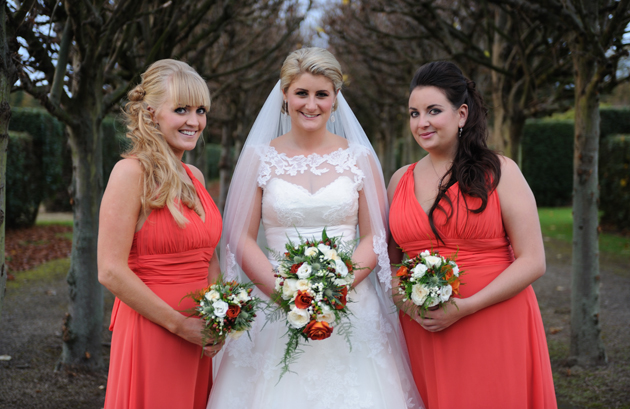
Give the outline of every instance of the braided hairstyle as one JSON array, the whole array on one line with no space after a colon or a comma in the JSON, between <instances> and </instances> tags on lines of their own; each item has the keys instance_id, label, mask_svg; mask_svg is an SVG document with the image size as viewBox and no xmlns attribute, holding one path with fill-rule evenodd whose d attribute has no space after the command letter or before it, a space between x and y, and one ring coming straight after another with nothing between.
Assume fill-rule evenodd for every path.
<instances>
[{"instance_id":1,"label":"braided hairstyle","mask_svg":"<svg viewBox=\"0 0 630 409\"><path fill-rule=\"evenodd\" d=\"M476 88L475 83L465 77L459 67L448 61L436 61L421 66L416 72L411 82L410 93L418 87L431 86L441 89L453 107L457 109L465 103L468 107L468 116L465 124L462 129L453 163L445 174L440 180L438 194L430 210L428 215L431 228L437 239L443 242L434 224L433 214L438 209L446 214L448 222L453 212L453 204L446 193L451 186L457 182L467 209L473 213L482 213L486 208L489 194L497 187L501 174L501 165L498 155L487 146L488 133L486 119L488 111L484 104L482 96ZM469 209L465 195L482 199L479 207L475 209ZM450 208L450 212L446 211L440 203L443 198Z\"/></svg>"},{"instance_id":2,"label":"braided hairstyle","mask_svg":"<svg viewBox=\"0 0 630 409\"><path fill-rule=\"evenodd\" d=\"M142 82L128 93L128 101L123 112L128 131L126 135L131 141L131 149L121 156L128 158L135 158L141 163L144 172L142 186L141 204L143 212L147 212L154 208L168 207L178 226L183 227L188 221L181 211L180 202L193 209L196 197L194 185L181 179L180 175L182 167L181 162L175 155L154 121L150 108L156 113L164 104L164 109L172 109L167 105L196 107L203 106L208 110L210 105L210 95L207 85L197 72L186 63L170 59L165 59L153 63L142 76Z\"/></svg>"}]
</instances>

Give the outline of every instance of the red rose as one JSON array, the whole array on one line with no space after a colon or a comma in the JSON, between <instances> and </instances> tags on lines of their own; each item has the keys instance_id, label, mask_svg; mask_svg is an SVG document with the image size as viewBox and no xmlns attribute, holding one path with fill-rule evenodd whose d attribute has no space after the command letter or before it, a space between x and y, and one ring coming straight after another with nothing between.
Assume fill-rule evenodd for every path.
<instances>
[{"instance_id":1,"label":"red rose","mask_svg":"<svg viewBox=\"0 0 630 409\"><path fill-rule=\"evenodd\" d=\"M408 268L405 266L401 266L397 271L396 276L400 277L408 275Z\"/></svg>"},{"instance_id":2,"label":"red rose","mask_svg":"<svg viewBox=\"0 0 630 409\"><path fill-rule=\"evenodd\" d=\"M241 310L240 306L236 305L229 305L229 306L228 310L226 314L228 318L236 318L239 314Z\"/></svg>"},{"instance_id":3,"label":"red rose","mask_svg":"<svg viewBox=\"0 0 630 409\"><path fill-rule=\"evenodd\" d=\"M296 297L295 300L295 306L299 309L305 309L311 306L312 301L313 297L307 293L300 290L299 289Z\"/></svg>"},{"instance_id":4,"label":"red rose","mask_svg":"<svg viewBox=\"0 0 630 409\"><path fill-rule=\"evenodd\" d=\"M336 297L336 302L333 306L337 309L342 309L346 306L347 300L347 294L348 290L346 286L343 286L339 292L341 293L339 297L337 299Z\"/></svg>"},{"instance_id":5,"label":"red rose","mask_svg":"<svg viewBox=\"0 0 630 409\"><path fill-rule=\"evenodd\" d=\"M291 266L290 270L291 274L297 274L297 272L300 267L303 263L298 263L300 264L295 264Z\"/></svg>"},{"instance_id":6,"label":"red rose","mask_svg":"<svg viewBox=\"0 0 630 409\"><path fill-rule=\"evenodd\" d=\"M333 329L326 321L320 321L312 320L306 327L303 331L303 333L307 334L308 338L315 340L322 340L327 338L331 336Z\"/></svg>"}]
</instances>

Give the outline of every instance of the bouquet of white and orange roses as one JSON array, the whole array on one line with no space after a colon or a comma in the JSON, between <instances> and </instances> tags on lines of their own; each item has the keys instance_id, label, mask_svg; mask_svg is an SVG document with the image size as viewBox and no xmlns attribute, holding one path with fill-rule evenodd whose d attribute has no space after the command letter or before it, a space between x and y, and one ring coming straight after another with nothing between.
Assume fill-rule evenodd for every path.
<instances>
[{"instance_id":1,"label":"bouquet of white and orange roses","mask_svg":"<svg viewBox=\"0 0 630 409\"><path fill-rule=\"evenodd\" d=\"M328 237L324 228L320 239L301 240L300 244L295 244L290 241L286 244L286 252L278 257L279 264L276 271L275 290L272 297L278 308L269 317L270 322L286 318L288 341L281 363L282 367L281 377L288 371L290 364L296 360L300 352L299 348L300 342L323 340L331 336L335 325L339 334L344 336L350 346L350 335L351 327L349 318L351 314L348 308L348 292L352 287L354 280L353 272L356 267L351 258L352 250L352 243L342 243L339 237Z\"/></svg>"},{"instance_id":2,"label":"bouquet of white and orange roses","mask_svg":"<svg viewBox=\"0 0 630 409\"><path fill-rule=\"evenodd\" d=\"M402 297L403 302L411 300L418 308L422 318L428 309L435 309L448 303L456 304L453 297L459 295L460 277L462 273L453 258L445 258L436 253L425 250L413 258L408 258L400 264L396 274L399 280L398 292Z\"/></svg>"},{"instance_id":3,"label":"bouquet of white and orange roses","mask_svg":"<svg viewBox=\"0 0 630 409\"><path fill-rule=\"evenodd\" d=\"M251 295L254 286L253 282L239 283L235 281L224 281L222 275L215 283L203 289L188 294L183 298L192 298L196 305L194 309L186 311L193 315L201 318L206 322L201 334L205 343L211 338L215 344L225 340L228 335L235 339L250 329L258 311L264 302L259 298Z\"/></svg>"}]
</instances>

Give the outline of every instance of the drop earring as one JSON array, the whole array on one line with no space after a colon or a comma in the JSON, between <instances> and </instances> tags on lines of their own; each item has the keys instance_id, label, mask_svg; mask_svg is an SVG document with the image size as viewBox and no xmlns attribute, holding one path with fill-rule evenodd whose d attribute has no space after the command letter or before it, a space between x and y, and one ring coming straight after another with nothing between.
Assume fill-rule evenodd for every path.
<instances>
[{"instance_id":1,"label":"drop earring","mask_svg":"<svg viewBox=\"0 0 630 409\"><path fill-rule=\"evenodd\" d=\"M331 123L335 123L335 117L334 112L331 113L331 117L330 119Z\"/></svg>"},{"instance_id":2,"label":"drop earring","mask_svg":"<svg viewBox=\"0 0 630 409\"><path fill-rule=\"evenodd\" d=\"M284 111L284 112L287 116L289 114L288 109L288 103L285 99L284 103L284 107L283 105Z\"/></svg>"},{"instance_id":3,"label":"drop earring","mask_svg":"<svg viewBox=\"0 0 630 409\"><path fill-rule=\"evenodd\" d=\"M462 136L462 132L463 128L460 127L459 130L458 135L460 139Z\"/></svg>"}]
</instances>

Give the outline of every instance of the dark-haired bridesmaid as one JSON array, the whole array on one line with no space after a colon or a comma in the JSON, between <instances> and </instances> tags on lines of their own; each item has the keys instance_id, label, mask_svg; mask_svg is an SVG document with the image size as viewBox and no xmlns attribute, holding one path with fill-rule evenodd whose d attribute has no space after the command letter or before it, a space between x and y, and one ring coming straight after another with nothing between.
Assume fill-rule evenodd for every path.
<instances>
[{"instance_id":1,"label":"dark-haired bridesmaid","mask_svg":"<svg viewBox=\"0 0 630 409\"><path fill-rule=\"evenodd\" d=\"M401 312L400 317L416 384L428 409L472 408L556 408L556 400L544 329L537 301L531 284L545 273L545 255L534 196L516 164L511 160L495 153L487 147L486 107L474 83L465 77L457 66L449 62L433 62L418 68L410 87L409 110L410 126L414 139L429 154L417 162L399 169L392 178L388 190L390 205L390 257L393 264L401 261L403 251L412 257L425 250L437 251L443 256L455 255L462 274L456 306L447 303L445 308L427 312L424 318L410 311L411 316Z\"/></svg>"}]
</instances>

